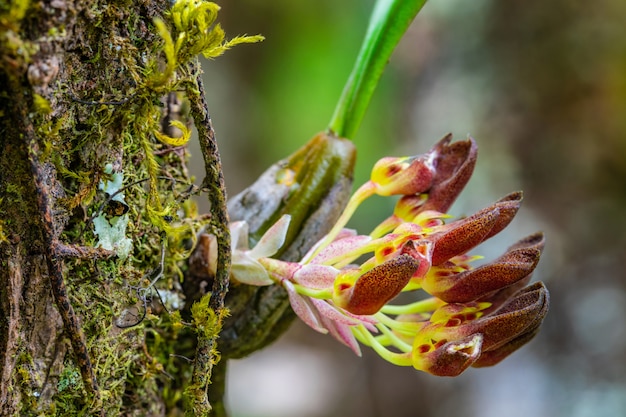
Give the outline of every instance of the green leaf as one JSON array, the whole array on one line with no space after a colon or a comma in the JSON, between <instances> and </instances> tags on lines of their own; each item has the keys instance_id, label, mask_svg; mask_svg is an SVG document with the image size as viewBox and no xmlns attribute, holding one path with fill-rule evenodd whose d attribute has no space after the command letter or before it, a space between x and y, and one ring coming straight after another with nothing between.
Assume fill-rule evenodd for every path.
<instances>
[{"instance_id":1,"label":"green leaf","mask_svg":"<svg viewBox=\"0 0 626 417\"><path fill-rule=\"evenodd\" d=\"M360 124L375 89L387 63L393 51L413 20L427 0L378 0L372 14L366 35L355 64L329 124L329 130L338 137L353 138Z\"/></svg>"}]
</instances>

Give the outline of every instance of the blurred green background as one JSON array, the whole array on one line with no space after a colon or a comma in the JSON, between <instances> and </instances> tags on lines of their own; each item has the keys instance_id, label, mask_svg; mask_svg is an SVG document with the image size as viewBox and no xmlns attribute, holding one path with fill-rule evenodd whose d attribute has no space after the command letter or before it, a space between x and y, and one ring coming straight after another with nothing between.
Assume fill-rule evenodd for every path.
<instances>
[{"instance_id":1,"label":"blurred green background","mask_svg":"<svg viewBox=\"0 0 626 417\"><path fill-rule=\"evenodd\" d=\"M471 369L456 379L443 379L388 364L367 349L361 359L329 337L318 334L298 323L276 344L244 360L231 362L229 378L229 405L234 417L343 417L406 416L609 417L626 415L626 275L623 264L626 259L626 3L622 0L575 1L571 0L432 0L427 3L394 54L355 139L358 149L356 185L366 181L372 164L382 156L420 154L449 131L459 140L470 134L478 140L479 158L474 176L451 212L457 215L471 214L511 191L524 189L526 201L512 226L474 252L494 258L517 239L541 229L547 234L547 248L534 278L547 282L553 300L542 331L530 344L494 368ZM354 61L374 2L370 0L271 1L231 0L221 4L220 20L229 36L262 33L267 39L260 44L239 46L217 60L203 63L210 107L222 155L229 195L239 193L273 162L288 155L316 133L325 129ZM394 203L388 199L374 199L357 212L351 225L367 232L387 215ZM192 162L200 163L199 152L192 149ZM197 177L202 177L202 166L194 166Z\"/></svg>"}]
</instances>

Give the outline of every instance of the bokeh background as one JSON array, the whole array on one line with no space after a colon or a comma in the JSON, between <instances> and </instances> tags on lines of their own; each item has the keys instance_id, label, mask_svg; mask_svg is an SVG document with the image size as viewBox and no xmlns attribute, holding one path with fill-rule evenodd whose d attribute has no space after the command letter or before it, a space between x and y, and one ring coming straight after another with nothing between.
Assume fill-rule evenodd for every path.
<instances>
[{"instance_id":1,"label":"bokeh background","mask_svg":"<svg viewBox=\"0 0 626 417\"><path fill-rule=\"evenodd\" d=\"M479 142L479 158L473 178L451 212L457 215L471 214L511 191L525 190L524 206L511 226L477 251L494 258L517 239L542 229L547 235L547 247L534 279L546 281L551 293L551 309L542 330L533 342L494 368L470 369L458 378L439 378L389 364L365 348L361 359L328 336L318 334L297 322L279 342L243 360L230 362L228 405L234 417L411 417L466 416L497 417L610 417L626 415L626 174L626 2L619 0L576 1L572 0L432 0L427 3L394 54L355 140L359 151L355 184L366 181L371 165L382 156L423 153L448 131L460 140L470 133ZM327 125L357 53L374 0L277 0L273 1L231 0L222 4L220 20L229 35L262 33L267 38L262 44L239 46L217 60L203 63L212 115L222 154L229 195L239 192L273 162L286 156ZM351 225L367 232L391 211L394 202L376 198L358 211ZM202 177L202 166L196 166L197 177Z\"/></svg>"}]
</instances>

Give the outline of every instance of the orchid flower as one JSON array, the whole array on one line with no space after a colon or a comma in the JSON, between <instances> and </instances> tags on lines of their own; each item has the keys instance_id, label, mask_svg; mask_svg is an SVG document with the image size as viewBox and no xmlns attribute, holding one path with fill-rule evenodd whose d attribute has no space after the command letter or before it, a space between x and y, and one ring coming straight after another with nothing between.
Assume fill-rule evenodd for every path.
<instances>
[{"instance_id":1,"label":"orchid flower","mask_svg":"<svg viewBox=\"0 0 626 417\"><path fill-rule=\"evenodd\" d=\"M321 333L329 333L360 356L360 344L369 346L385 359L397 365L410 366L436 375L455 376L471 366L488 366L498 362L531 339L537 332L549 304L548 292L542 283L526 286L539 260L544 241L540 233L522 239L493 262L474 268L471 263L480 257L467 254L475 247L504 229L518 212L522 198L521 192L512 193L473 215L452 221L445 213L467 183L476 161L477 148L473 139L452 143L449 134L424 155L381 159L374 166L370 180L355 192L333 228L296 263L270 258L283 246L291 217L283 216L266 232L252 249L248 248L247 223L238 221L231 225L232 245L232 279L251 285L279 285L287 290L293 311L309 326ZM393 213L369 234L360 234L344 227L362 201L374 195L384 196L400 195ZM430 297L405 304L392 303L399 293L425 291Z\"/></svg>"}]
</instances>

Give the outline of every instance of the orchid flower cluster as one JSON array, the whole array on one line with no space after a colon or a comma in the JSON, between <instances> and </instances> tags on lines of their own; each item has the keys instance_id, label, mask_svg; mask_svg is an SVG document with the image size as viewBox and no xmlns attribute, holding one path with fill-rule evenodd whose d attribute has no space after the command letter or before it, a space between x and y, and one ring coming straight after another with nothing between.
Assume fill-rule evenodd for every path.
<instances>
[{"instance_id":1,"label":"orchid flower cluster","mask_svg":"<svg viewBox=\"0 0 626 417\"><path fill-rule=\"evenodd\" d=\"M287 262L271 258L284 243L290 220L288 215L283 216L262 237L252 249L248 249L248 231L246 222L231 223L232 249L232 278L248 285L280 285L287 290L292 309L309 326L321 333L329 333L360 356L360 343L370 347L389 362L443 376L456 376L468 368L494 365L531 339L537 332L548 309L549 294L542 282L526 286L538 262L544 241L541 232L524 238L512 246L498 259L478 267L471 266L480 257L468 255L468 251L505 228L519 209L522 197L520 192L510 194L471 216L451 221L447 211L467 182L475 165L477 149L474 139L452 143L449 134L424 155L399 158L383 158L374 165L370 180L354 193L336 224L299 262ZM387 196L399 195L393 214L366 236L344 227L363 200L374 195ZM422 290L429 296L403 304L394 300L399 294Z\"/></svg>"}]
</instances>

